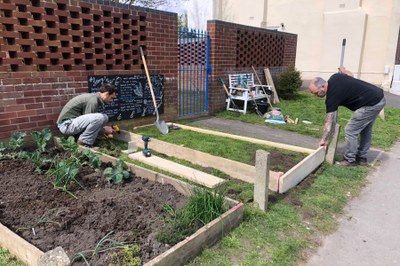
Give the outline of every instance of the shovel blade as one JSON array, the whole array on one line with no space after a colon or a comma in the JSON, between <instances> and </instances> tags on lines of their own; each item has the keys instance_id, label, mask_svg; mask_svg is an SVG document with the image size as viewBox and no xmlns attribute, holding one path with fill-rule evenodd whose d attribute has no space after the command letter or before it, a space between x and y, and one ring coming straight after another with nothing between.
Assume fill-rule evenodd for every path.
<instances>
[{"instance_id":1,"label":"shovel blade","mask_svg":"<svg viewBox=\"0 0 400 266\"><path fill-rule=\"evenodd\" d=\"M169 129L166 123L164 122L166 121L161 121L157 120L155 123L156 126L161 133L165 135L168 134L169 130Z\"/></svg>"}]
</instances>

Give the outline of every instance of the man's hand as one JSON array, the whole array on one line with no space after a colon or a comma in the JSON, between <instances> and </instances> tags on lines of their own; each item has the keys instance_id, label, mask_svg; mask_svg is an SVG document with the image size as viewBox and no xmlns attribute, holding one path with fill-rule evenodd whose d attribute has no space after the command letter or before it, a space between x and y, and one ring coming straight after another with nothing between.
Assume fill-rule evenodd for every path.
<instances>
[{"instance_id":1,"label":"man's hand","mask_svg":"<svg viewBox=\"0 0 400 266\"><path fill-rule=\"evenodd\" d=\"M340 73L346 74L347 75L353 77L353 73L345 68L344 66L340 66L338 69Z\"/></svg>"},{"instance_id":2,"label":"man's hand","mask_svg":"<svg viewBox=\"0 0 400 266\"><path fill-rule=\"evenodd\" d=\"M319 143L320 148L321 146L326 147L327 145L327 141L323 139L321 139Z\"/></svg>"},{"instance_id":3,"label":"man's hand","mask_svg":"<svg viewBox=\"0 0 400 266\"><path fill-rule=\"evenodd\" d=\"M104 126L106 127L103 127L104 133L107 135L109 135L113 133L113 131L112 127L108 126Z\"/></svg>"}]
</instances>

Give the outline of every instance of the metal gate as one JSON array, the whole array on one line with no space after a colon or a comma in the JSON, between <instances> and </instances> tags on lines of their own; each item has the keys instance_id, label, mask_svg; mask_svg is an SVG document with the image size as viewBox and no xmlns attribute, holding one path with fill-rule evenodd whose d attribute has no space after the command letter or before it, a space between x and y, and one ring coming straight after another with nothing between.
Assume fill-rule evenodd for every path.
<instances>
[{"instance_id":1,"label":"metal gate","mask_svg":"<svg viewBox=\"0 0 400 266\"><path fill-rule=\"evenodd\" d=\"M205 31L183 28L178 29L178 101L178 113L180 117L196 115L206 113L208 113L208 87L209 75L211 74L210 55L210 38L208 32Z\"/></svg>"}]
</instances>

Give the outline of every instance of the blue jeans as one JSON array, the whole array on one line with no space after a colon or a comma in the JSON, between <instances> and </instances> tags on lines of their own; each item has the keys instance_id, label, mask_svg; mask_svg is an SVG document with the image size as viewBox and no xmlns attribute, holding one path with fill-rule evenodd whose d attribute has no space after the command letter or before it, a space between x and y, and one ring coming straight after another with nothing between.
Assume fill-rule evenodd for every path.
<instances>
[{"instance_id":1,"label":"blue jeans","mask_svg":"<svg viewBox=\"0 0 400 266\"><path fill-rule=\"evenodd\" d=\"M92 146L96 139L98 134L103 128L108 121L108 116L104 114L98 113L93 113L91 114L86 114L73 119L69 119L58 125L60 132L65 135L75 135L79 134L79 140L84 143Z\"/></svg>"},{"instance_id":2,"label":"blue jeans","mask_svg":"<svg viewBox=\"0 0 400 266\"><path fill-rule=\"evenodd\" d=\"M368 106L362 107L358 109L353 113L351 118L345 128L346 150L344 156L345 159L350 162L355 162L357 158L366 158L368 152L371 145L372 137L372 129L375 121L380 112L384 107L386 103L385 97L380 102L373 106ZM359 143L358 140L358 134L359 136Z\"/></svg>"}]
</instances>

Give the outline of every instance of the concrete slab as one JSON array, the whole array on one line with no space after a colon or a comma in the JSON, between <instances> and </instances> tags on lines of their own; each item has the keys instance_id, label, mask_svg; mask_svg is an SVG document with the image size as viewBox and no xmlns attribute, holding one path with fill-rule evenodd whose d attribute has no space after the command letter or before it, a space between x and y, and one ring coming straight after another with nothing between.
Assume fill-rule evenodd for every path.
<instances>
[{"instance_id":1,"label":"concrete slab","mask_svg":"<svg viewBox=\"0 0 400 266\"><path fill-rule=\"evenodd\" d=\"M399 228L400 214L400 208L398 207L400 200L400 175L398 171L398 166L400 163L400 141L390 151L385 153L381 158L382 162L379 168L368 176L369 184L358 198L352 200L345 210L345 214L340 220L339 229L333 234L324 239L323 243L316 254L309 259L308 266L316 266L323 265L327 266L342 265L400 265L400 232Z\"/></svg>"}]
</instances>

